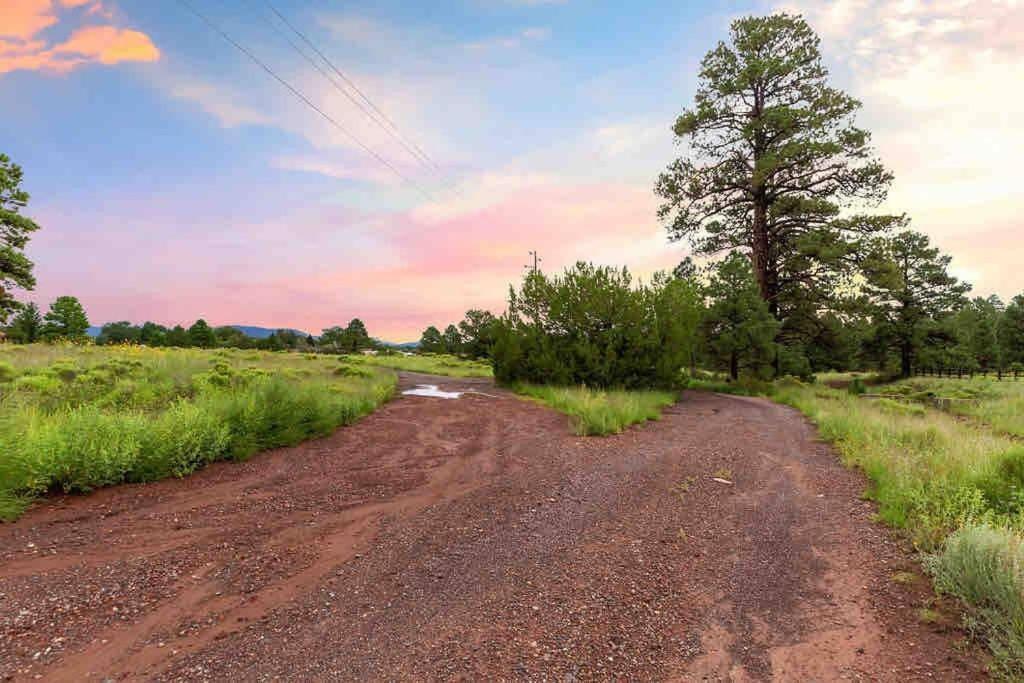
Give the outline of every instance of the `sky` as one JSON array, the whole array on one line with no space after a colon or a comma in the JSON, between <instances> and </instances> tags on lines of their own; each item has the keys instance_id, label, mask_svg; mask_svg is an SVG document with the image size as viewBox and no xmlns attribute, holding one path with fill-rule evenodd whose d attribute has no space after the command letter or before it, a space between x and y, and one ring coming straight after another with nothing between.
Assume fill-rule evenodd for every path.
<instances>
[{"instance_id":1,"label":"sky","mask_svg":"<svg viewBox=\"0 0 1024 683\"><path fill-rule=\"evenodd\" d=\"M207 18L331 119L315 111L176 0L0 0L0 149L24 168L30 214L42 227L28 247L39 285L23 297L43 305L65 293L80 297L94 325L115 320L256 325L318 331L359 316L374 336L395 341L417 340L424 327L457 322L469 307L503 311L509 284L518 282L535 249L545 270L558 270L579 260L627 266L640 277L673 266L689 253L685 243L669 243L655 216L654 178L679 153L669 127L693 98L698 64L739 15L784 10L803 13L820 35L833 82L864 102L858 122L873 132L877 152L897 177L884 210L903 212L953 258L953 272L975 284L975 294L1009 297L1024 291L1024 199L1018 176L1024 145L1024 3L1020 0L875 0L714 2L558 0L468 0L358 3L314 0L190 0ZM319 73L288 41L312 51L280 21L271 6L315 45L388 119L375 122L343 94L337 73Z\"/></svg>"}]
</instances>

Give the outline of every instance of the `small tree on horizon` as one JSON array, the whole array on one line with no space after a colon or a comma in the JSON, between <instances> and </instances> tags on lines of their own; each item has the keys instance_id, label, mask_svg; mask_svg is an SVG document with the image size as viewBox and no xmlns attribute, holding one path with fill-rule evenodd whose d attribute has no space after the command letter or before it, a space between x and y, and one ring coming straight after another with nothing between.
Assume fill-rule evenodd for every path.
<instances>
[{"instance_id":1,"label":"small tree on horizon","mask_svg":"<svg viewBox=\"0 0 1024 683\"><path fill-rule=\"evenodd\" d=\"M434 326L429 326L423 333L419 342L419 350L428 353L443 353L445 350L445 344L443 336L439 330Z\"/></svg>"},{"instance_id":2,"label":"small tree on horizon","mask_svg":"<svg viewBox=\"0 0 1024 683\"><path fill-rule=\"evenodd\" d=\"M459 332L462 338L462 349L464 353L472 358L490 358L495 339L495 327L498 321L493 314L488 311L479 309L471 309L466 312L465 317L459 324Z\"/></svg>"},{"instance_id":3,"label":"small tree on horizon","mask_svg":"<svg viewBox=\"0 0 1024 683\"><path fill-rule=\"evenodd\" d=\"M372 347L373 343L369 335L366 327L362 320L355 318L349 322L344 331L343 340L346 351L354 352L358 352L364 349Z\"/></svg>"},{"instance_id":4,"label":"small tree on horizon","mask_svg":"<svg viewBox=\"0 0 1024 683\"><path fill-rule=\"evenodd\" d=\"M44 318L44 324L42 330L42 338L53 341L62 340L81 342L88 339L87 331L89 326L89 322L83 307L77 298L72 296L60 296L52 303Z\"/></svg>"},{"instance_id":5,"label":"small tree on horizon","mask_svg":"<svg viewBox=\"0 0 1024 683\"><path fill-rule=\"evenodd\" d=\"M10 326L7 330L8 339L13 342L26 344L35 342L41 339L43 324L43 320L38 307L35 303L30 302L23 306L13 319Z\"/></svg>"},{"instance_id":6,"label":"small tree on horizon","mask_svg":"<svg viewBox=\"0 0 1024 683\"><path fill-rule=\"evenodd\" d=\"M119 322L108 323L103 325L99 334L96 339L96 344L101 345L135 343L139 343L141 335L141 328L134 326L130 321L117 321Z\"/></svg>"},{"instance_id":7,"label":"small tree on horizon","mask_svg":"<svg viewBox=\"0 0 1024 683\"><path fill-rule=\"evenodd\" d=\"M457 327L453 324L449 324L446 328L443 334L444 345L446 353L454 355L460 353L462 346L462 337Z\"/></svg>"},{"instance_id":8,"label":"small tree on horizon","mask_svg":"<svg viewBox=\"0 0 1024 683\"><path fill-rule=\"evenodd\" d=\"M190 345L201 348L211 348L216 346L216 338L213 330L204 319L198 319L187 331L188 340Z\"/></svg>"}]
</instances>

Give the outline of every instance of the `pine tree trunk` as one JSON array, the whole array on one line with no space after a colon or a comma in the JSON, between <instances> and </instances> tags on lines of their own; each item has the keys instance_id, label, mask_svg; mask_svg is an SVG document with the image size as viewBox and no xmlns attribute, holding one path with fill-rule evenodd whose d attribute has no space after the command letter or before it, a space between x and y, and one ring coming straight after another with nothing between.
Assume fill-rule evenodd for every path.
<instances>
[{"instance_id":1,"label":"pine tree trunk","mask_svg":"<svg viewBox=\"0 0 1024 683\"><path fill-rule=\"evenodd\" d=\"M773 294L769 274L769 244L767 226L767 203L762 196L756 196L754 202L754 208L752 232L752 265L761 296L767 302L772 313L777 317L777 303Z\"/></svg>"},{"instance_id":2,"label":"pine tree trunk","mask_svg":"<svg viewBox=\"0 0 1024 683\"><path fill-rule=\"evenodd\" d=\"M911 369L911 349L909 343L905 342L901 344L901 376L905 378L910 377Z\"/></svg>"},{"instance_id":3,"label":"pine tree trunk","mask_svg":"<svg viewBox=\"0 0 1024 683\"><path fill-rule=\"evenodd\" d=\"M732 352L730 359L730 375L733 381L738 380L738 355L736 352Z\"/></svg>"}]
</instances>

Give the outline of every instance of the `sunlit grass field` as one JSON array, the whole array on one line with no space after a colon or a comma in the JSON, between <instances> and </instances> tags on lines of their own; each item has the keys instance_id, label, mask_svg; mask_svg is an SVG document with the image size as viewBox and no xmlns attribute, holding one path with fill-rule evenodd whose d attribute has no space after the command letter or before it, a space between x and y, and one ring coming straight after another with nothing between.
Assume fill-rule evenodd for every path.
<instances>
[{"instance_id":1,"label":"sunlit grass field","mask_svg":"<svg viewBox=\"0 0 1024 683\"><path fill-rule=\"evenodd\" d=\"M492 377L493 373L489 362L462 358L446 354L388 355L369 355L349 356L345 358L346 362L358 363L397 370L456 377Z\"/></svg>"},{"instance_id":2,"label":"sunlit grass field","mask_svg":"<svg viewBox=\"0 0 1024 683\"><path fill-rule=\"evenodd\" d=\"M394 394L395 374L385 369L343 363L337 357L235 350L155 349L136 347L0 345L0 519L14 519L33 499L49 491L81 492L126 481L139 482L187 474L215 460L242 460L261 450L294 443L327 433L368 413Z\"/></svg>"},{"instance_id":3,"label":"sunlit grass field","mask_svg":"<svg viewBox=\"0 0 1024 683\"><path fill-rule=\"evenodd\" d=\"M543 385L520 384L512 387L516 392L537 400L569 416L571 426L578 436L617 434L630 425L650 420L660 419L662 410L675 403L678 397L678 393L663 391L624 391L592 389L585 387L558 387Z\"/></svg>"}]
</instances>

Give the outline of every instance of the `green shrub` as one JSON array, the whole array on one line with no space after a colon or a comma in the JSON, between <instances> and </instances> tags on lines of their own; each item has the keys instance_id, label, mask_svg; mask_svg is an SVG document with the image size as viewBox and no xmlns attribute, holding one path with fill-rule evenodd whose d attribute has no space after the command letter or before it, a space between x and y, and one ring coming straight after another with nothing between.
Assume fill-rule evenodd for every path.
<instances>
[{"instance_id":1,"label":"green shrub","mask_svg":"<svg viewBox=\"0 0 1024 683\"><path fill-rule=\"evenodd\" d=\"M178 401L151 423L128 477L132 481L151 481L171 476L182 477L224 456L230 442L230 429L218 415L201 405L185 401Z\"/></svg>"},{"instance_id":2,"label":"green shrub","mask_svg":"<svg viewBox=\"0 0 1024 683\"><path fill-rule=\"evenodd\" d=\"M974 479L974 485L982 492L988 506L1002 515L1014 515L1024 510L1024 447L1015 447L1001 454L984 470Z\"/></svg>"},{"instance_id":3,"label":"green shrub","mask_svg":"<svg viewBox=\"0 0 1024 683\"><path fill-rule=\"evenodd\" d=\"M139 450L146 422L140 416L132 414L105 414L92 407L80 407L35 422L25 433L21 448L21 459L28 464L27 479L20 490L32 493L41 493L54 487L67 492L82 492L123 481Z\"/></svg>"},{"instance_id":4,"label":"green shrub","mask_svg":"<svg viewBox=\"0 0 1024 683\"><path fill-rule=\"evenodd\" d=\"M358 377L365 378L372 377L373 375L372 371L364 368L356 367L349 365L339 365L333 372L335 375L345 377Z\"/></svg>"},{"instance_id":5,"label":"green shrub","mask_svg":"<svg viewBox=\"0 0 1024 683\"><path fill-rule=\"evenodd\" d=\"M5 361L0 361L0 383L10 382L18 376L18 372L13 365Z\"/></svg>"},{"instance_id":6,"label":"green shrub","mask_svg":"<svg viewBox=\"0 0 1024 683\"><path fill-rule=\"evenodd\" d=\"M494 326L495 341L492 350L494 374L498 381L507 384L524 383L635 389L678 386L681 368L692 358L701 306L698 288L689 280L656 276L649 285L635 285L628 270L602 267L580 262L560 275L550 276L535 270L526 276L519 291L511 291L507 313Z\"/></svg>"},{"instance_id":7,"label":"green shrub","mask_svg":"<svg viewBox=\"0 0 1024 683\"><path fill-rule=\"evenodd\" d=\"M940 552L929 558L927 565L939 590L956 595L970 606L969 628L986 640L994 656L992 672L1004 680L1024 680L1024 548L1018 535L1011 530L983 525L968 525L951 535Z\"/></svg>"},{"instance_id":8,"label":"green shrub","mask_svg":"<svg viewBox=\"0 0 1024 683\"><path fill-rule=\"evenodd\" d=\"M13 388L19 391L24 391L33 392L45 395L52 395L60 393L61 389L61 382L57 377L47 374L27 374L19 377L13 382Z\"/></svg>"}]
</instances>

